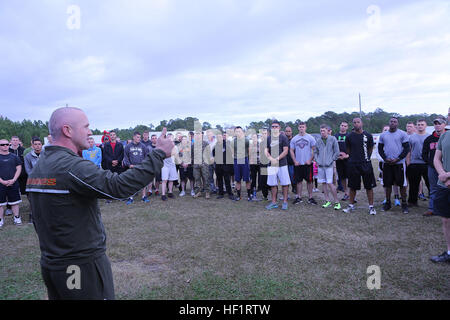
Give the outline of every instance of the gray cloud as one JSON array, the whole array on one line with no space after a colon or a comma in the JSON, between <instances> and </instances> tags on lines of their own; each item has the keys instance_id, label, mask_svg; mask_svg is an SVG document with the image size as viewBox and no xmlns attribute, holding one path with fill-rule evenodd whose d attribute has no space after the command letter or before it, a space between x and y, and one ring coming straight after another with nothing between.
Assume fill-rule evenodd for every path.
<instances>
[{"instance_id":1,"label":"gray cloud","mask_svg":"<svg viewBox=\"0 0 450 320\"><path fill-rule=\"evenodd\" d=\"M322 1L306 4L296 1L182 1L166 0L144 1L11 1L0 4L0 113L14 120L31 119L48 119L52 110L67 103L85 109L94 128L130 127L139 124L158 124L160 120L193 116L214 124L233 123L245 124L275 116L283 120L304 119L331 110L338 112L357 110L357 93L362 92L365 109L371 111L378 107L402 113L441 112L448 107L450 78L450 48L449 3L442 1L380 1L381 16L379 28L372 30L367 26L369 1ZM69 30L66 25L68 17L66 10L71 3L81 8L81 30Z\"/></svg>"}]
</instances>

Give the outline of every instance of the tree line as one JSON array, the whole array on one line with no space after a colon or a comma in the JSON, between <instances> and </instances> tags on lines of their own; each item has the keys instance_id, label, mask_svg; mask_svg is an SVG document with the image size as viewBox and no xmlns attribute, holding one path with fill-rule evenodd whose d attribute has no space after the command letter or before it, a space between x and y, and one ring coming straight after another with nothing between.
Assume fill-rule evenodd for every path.
<instances>
[{"instance_id":1,"label":"tree line","mask_svg":"<svg viewBox=\"0 0 450 320\"><path fill-rule=\"evenodd\" d=\"M9 138L12 136L18 136L25 146L29 146L32 138L36 136L42 139L48 135L48 122L26 120L19 122L14 122L4 117L0 117L0 138ZM388 124L391 117L395 116L399 118L399 126L403 131L409 121L415 122L420 119L425 119L430 126L439 114L416 114L403 116L397 113L387 112L379 108L373 112L361 114L365 130L372 133L377 133L381 132L383 127ZM327 124L333 129L333 133L339 131L339 127L342 121L348 121L350 126L353 118L360 117L360 114L356 112L350 113L338 113L328 111L319 116L306 119L298 119L286 122L279 120L283 129L287 126L291 126L294 135L298 133L298 124L305 121L308 133L319 133L321 124ZM160 124L156 126L152 124L146 125L139 125L133 128L123 129L116 128L114 129L122 140L131 139L134 131L161 131L163 127L167 127L168 131L175 131L181 129L194 131L194 124L200 120L194 117L188 117L184 119L180 118L160 121ZM208 122L201 122L202 130L215 129L223 131L235 125L240 126L246 129L253 129L257 131L263 128L269 128L273 120L269 118L264 121L254 121L247 125L239 123L213 126ZM97 135L103 134L102 130L94 129L92 134Z\"/></svg>"}]
</instances>

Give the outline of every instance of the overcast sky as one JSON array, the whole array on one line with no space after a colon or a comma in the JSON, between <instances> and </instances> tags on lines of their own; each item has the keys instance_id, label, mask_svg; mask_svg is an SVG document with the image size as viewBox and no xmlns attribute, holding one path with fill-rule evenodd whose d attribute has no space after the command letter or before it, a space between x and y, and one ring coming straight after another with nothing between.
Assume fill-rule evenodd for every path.
<instances>
[{"instance_id":1,"label":"overcast sky","mask_svg":"<svg viewBox=\"0 0 450 320\"><path fill-rule=\"evenodd\" d=\"M401 114L424 113L445 113L450 105L450 1L383 1L217 0L107 0L99 1L70 0L1 0L0 5L0 114L16 121L26 119L47 121L55 108L67 104L85 109L93 129L131 128L138 124L158 124L162 120L193 116L213 124L230 124L243 125L273 117L285 121L310 118L328 111L349 112L358 111L358 91L362 94L364 112L374 111L378 107Z\"/></svg>"}]
</instances>

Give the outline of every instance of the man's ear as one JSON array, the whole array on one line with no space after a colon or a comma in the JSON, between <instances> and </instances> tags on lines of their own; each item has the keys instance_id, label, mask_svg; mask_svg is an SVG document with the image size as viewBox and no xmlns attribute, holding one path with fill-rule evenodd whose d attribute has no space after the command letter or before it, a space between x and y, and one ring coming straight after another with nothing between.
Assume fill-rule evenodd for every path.
<instances>
[{"instance_id":1,"label":"man's ear","mask_svg":"<svg viewBox=\"0 0 450 320\"><path fill-rule=\"evenodd\" d=\"M62 133L65 137L70 138L72 137L72 128L68 125L63 125L61 131L62 129Z\"/></svg>"}]
</instances>

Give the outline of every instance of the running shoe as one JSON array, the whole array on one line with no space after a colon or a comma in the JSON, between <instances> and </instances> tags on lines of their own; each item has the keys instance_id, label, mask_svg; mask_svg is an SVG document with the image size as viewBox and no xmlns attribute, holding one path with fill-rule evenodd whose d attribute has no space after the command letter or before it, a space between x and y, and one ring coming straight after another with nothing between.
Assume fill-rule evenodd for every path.
<instances>
[{"instance_id":1,"label":"running shoe","mask_svg":"<svg viewBox=\"0 0 450 320\"><path fill-rule=\"evenodd\" d=\"M329 201L327 201L323 206L322 204L322 208L327 208L332 206L332 203Z\"/></svg>"}]
</instances>

